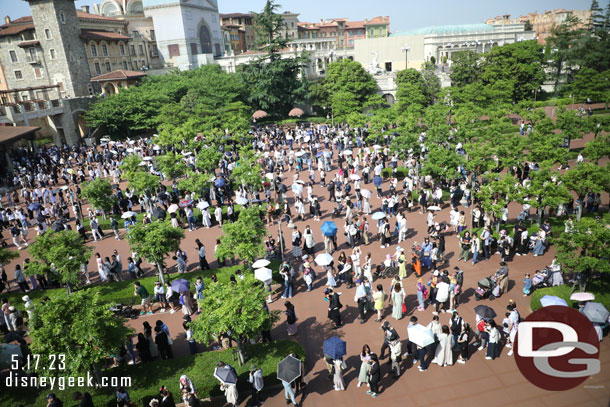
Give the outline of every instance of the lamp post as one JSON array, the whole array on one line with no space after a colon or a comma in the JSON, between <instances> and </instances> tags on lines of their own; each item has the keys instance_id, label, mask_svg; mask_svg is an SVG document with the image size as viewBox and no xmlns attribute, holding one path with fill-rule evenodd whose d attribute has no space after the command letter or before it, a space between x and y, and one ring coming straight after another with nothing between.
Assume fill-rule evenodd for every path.
<instances>
[{"instance_id":1,"label":"lamp post","mask_svg":"<svg viewBox=\"0 0 610 407\"><path fill-rule=\"evenodd\" d=\"M282 216L278 221L279 238L280 242L281 260L284 261L284 242L282 230L281 226L282 222ZM288 217L288 222L287 226L289 229L293 229L297 227L296 226L292 221L290 216L288 215L284 215Z\"/></svg>"},{"instance_id":2,"label":"lamp post","mask_svg":"<svg viewBox=\"0 0 610 407\"><path fill-rule=\"evenodd\" d=\"M408 67L408 52L410 51L410 47L406 44L405 44L402 49L402 50L405 54L405 69L409 68Z\"/></svg>"}]
</instances>

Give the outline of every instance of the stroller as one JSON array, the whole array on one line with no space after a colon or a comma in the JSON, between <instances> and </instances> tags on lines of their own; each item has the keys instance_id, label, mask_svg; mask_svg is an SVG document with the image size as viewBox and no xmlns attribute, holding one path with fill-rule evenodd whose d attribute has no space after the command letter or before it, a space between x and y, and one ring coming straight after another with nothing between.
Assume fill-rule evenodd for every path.
<instances>
[{"instance_id":1,"label":"stroller","mask_svg":"<svg viewBox=\"0 0 610 407\"><path fill-rule=\"evenodd\" d=\"M135 301L135 297L132 298L130 304L126 305L118 303L110 307L110 311L114 313L115 316L130 319L136 319L139 315L139 311L133 308Z\"/></svg>"},{"instance_id":2,"label":"stroller","mask_svg":"<svg viewBox=\"0 0 610 407\"><path fill-rule=\"evenodd\" d=\"M498 285L494 278L490 276L482 279L478 281L478 286L475 290L475 299L478 301L487 298L493 300L500 295L500 290Z\"/></svg>"}]
</instances>

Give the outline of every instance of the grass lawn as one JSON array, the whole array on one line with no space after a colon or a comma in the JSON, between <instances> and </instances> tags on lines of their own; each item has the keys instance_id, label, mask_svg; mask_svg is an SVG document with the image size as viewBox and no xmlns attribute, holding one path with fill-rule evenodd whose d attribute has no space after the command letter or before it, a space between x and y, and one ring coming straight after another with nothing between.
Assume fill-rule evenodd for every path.
<instances>
[{"instance_id":1,"label":"grass lawn","mask_svg":"<svg viewBox=\"0 0 610 407\"><path fill-rule=\"evenodd\" d=\"M565 284L567 285L553 287L549 287L537 290L532 293L530 306L533 312L541 307L540 300L544 295L556 296L565 299L571 307L578 303L569 299L572 292L572 284ZM585 291L595 295L595 302L601 302L606 308L610 310L610 276L603 275L601 278L593 279L587 283ZM579 291L578 287L573 291L577 292Z\"/></svg>"},{"instance_id":2,"label":"grass lawn","mask_svg":"<svg viewBox=\"0 0 610 407\"><path fill-rule=\"evenodd\" d=\"M242 367L233 359L232 349L206 352L169 360L159 360L144 364L124 366L107 370L103 374L109 377L131 377L131 387L126 388L132 401L136 406L148 407L149 402L153 397L158 398L159 389L163 384L173 393L176 403L181 402L179 395L179 377L185 373L192 381L200 398L220 395L219 382L213 375L214 369L218 361L229 363L235 368L238 374L238 390L243 396L249 388L248 375L250 364L255 364L263 370L265 387L279 383L276 377L277 363L291 353L295 353L304 361L305 352L297 342L284 340L262 344L248 345L245 349L246 362ZM14 389L0 394L0 405L9 407L20 404L36 406L46 406L46 395L51 391L47 389ZM65 406L76 405L72 401L72 396L75 391L90 391L95 407L116 406L114 389L103 388L67 388L63 391L54 390L58 397L63 400Z\"/></svg>"},{"instance_id":3,"label":"grass lawn","mask_svg":"<svg viewBox=\"0 0 610 407\"><path fill-rule=\"evenodd\" d=\"M100 293L102 300L110 304L122 303L123 304L131 304L135 298L133 294L134 289L133 280L129 279L119 282L111 282L89 286L85 286L81 289L91 293ZM179 278L187 279L191 284L191 288L193 289L197 276L202 276L207 287L211 282L211 277L214 273L220 282L227 282L232 274L239 269L244 269L242 264L233 266L210 270L189 272L182 274L174 273L170 275L172 280ZM51 298L67 295L65 287L60 289L39 290L31 291L28 294L34 303L41 300L45 295ZM12 292L0 295L1 297L6 298L19 309L23 311L23 302L21 298L24 294L20 292ZM137 279L151 293L153 292L154 284L159 278L156 276ZM278 271L280 262L274 261L269 267L274 270L274 280L281 281ZM123 271L124 278L127 274Z\"/></svg>"}]
</instances>

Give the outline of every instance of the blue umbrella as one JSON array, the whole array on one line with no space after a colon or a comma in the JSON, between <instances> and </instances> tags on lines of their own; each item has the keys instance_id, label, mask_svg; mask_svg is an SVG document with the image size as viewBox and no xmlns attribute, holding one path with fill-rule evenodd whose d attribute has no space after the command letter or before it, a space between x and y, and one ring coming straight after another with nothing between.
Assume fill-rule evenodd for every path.
<instances>
[{"instance_id":1,"label":"blue umbrella","mask_svg":"<svg viewBox=\"0 0 610 407\"><path fill-rule=\"evenodd\" d=\"M223 178L217 178L215 182L215 186L221 188L225 186L226 184L226 180Z\"/></svg>"},{"instance_id":2,"label":"blue umbrella","mask_svg":"<svg viewBox=\"0 0 610 407\"><path fill-rule=\"evenodd\" d=\"M316 155L317 158L321 157L324 153L323 151L318 151Z\"/></svg>"},{"instance_id":3,"label":"blue umbrella","mask_svg":"<svg viewBox=\"0 0 610 407\"><path fill-rule=\"evenodd\" d=\"M177 279L172 282L171 286L172 290L176 292L181 293L189 291L190 287L190 283L187 280L183 279Z\"/></svg>"},{"instance_id":4,"label":"blue umbrella","mask_svg":"<svg viewBox=\"0 0 610 407\"><path fill-rule=\"evenodd\" d=\"M321 230L324 236L335 236L336 234L338 229L334 221L325 221L321 226Z\"/></svg>"},{"instance_id":5,"label":"blue umbrella","mask_svg":"<svg viewBox=\"0 0 610 407\"><path fill-rule=\"evenodd\" d=\"M32 211L36 211L40 209L41 205L39 204L41 203L35 202L28 204L27 208Z\"/></svg>"},{"instance_id":6,"label":"blue umbrella","mask_svg":"<svg viewBox=\"0 0 610 407\"><path fill-rule=\"evenodd\" d=\"M334 336L324 341L323 346L323 353L333 359L338 359L346 355L346 342L342 340L336 336Z\"/></svg>"},{"instance_id":7,"label":"blue umbrella","mask_svg":"<svg viewBox=\"0 0 610 407\"><path fill-rule=\"evenodd\" d=\"M544 295L540 300L540 302L543 307L559 305L557 306L568 306L568 304L566 300L557 296L548 295Z\"/></svg>"},{"instance_id":8,"label":"blue umbrella","mask_svg":"<svg viewBox=\"0 0 610 407\"><path fill-rule=\"evenodd\" d=\"M379 176L375 176L373 180L374 185L378 187L381 186L382 182L382 178Z\"/></svg>"}]
</instances>

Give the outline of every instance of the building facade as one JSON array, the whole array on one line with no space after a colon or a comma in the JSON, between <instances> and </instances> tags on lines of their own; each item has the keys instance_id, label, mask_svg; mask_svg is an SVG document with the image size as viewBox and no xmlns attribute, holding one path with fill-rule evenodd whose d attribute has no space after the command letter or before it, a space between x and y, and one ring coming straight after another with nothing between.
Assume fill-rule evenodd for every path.
<instances>
[{"instance_id":1,"label":"building facade","mask_svg":"<svg viewBox=\"0 0 610 407\"><path fill-rule=\"evenodd\" d=\"M254 49L256 45L256 30L254 24L254 15L249 13L231 13L227 14L220 14L220 19L221 27L231 27L238 26L243 33L244 41L245 43L243 52ZM235 53L235 48L232 43L231 48Z\"/></svg>"},{"instance_id":2,"label":"building facade","mask_svg":"<svg viewBox=\"0 0 610 407\"><path fill-rule=\"evenodd\" d=\"M154 31L161 64L166 67L176 67L182 70L192 69L202 65L214 63L214 58L223 55L225 48L223 34L220 27L220 19L216 0L193 0L185 1L165 0L143 0L144 15L152 18L154 27L159 27Z\"/></svg>"}]
</instances>

